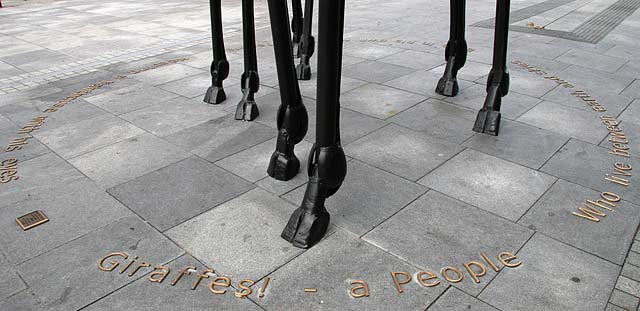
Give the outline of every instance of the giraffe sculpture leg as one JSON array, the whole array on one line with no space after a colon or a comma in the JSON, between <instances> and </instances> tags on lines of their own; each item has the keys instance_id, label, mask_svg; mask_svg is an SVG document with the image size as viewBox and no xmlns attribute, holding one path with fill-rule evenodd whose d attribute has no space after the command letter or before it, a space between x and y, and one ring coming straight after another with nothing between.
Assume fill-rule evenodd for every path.
<instances>
[{"instance_id":1,"label":"giraffe sculpture leg","mask_svg":"<svg viewBox=\"0 0 640 311\"><path fill-rule=\"evenodd\" d=\"M487 84L487 95L483 107L479 112L473 129L476 132L497 136L499 131L501 117L500 112L502 97L507 95L509 87L509 75L506 63L508 39L509 16L510 0L497 0L496 19L495 28L493 61L492 68L489 74Z\"/></svg>"},{"instance_id":2,"label":"giraffe sculpture leg","mask_svg":"<svg viewBox=\"0 0 640 311\"><path fill-rule=\"evenodd\" d=\"M293 35L292 39L293 51L293 55L298 55L299 46L301 39L303 31L303 23L302 0L292 0L292 8L293 16L291 22L291 30Z\"/></svg>"},{"instance_id":3,"label":"giraffe sculpture leg","mask_svg":"<svg viewBox=\"0 0 640 311\"><path fill-rule=\"evenodd\" d=\"M456 96L458 92L459 88L457 80L457 73L465 64L467 56L467 44L465 38L465 0L450 0L450 17L450 35L445 52L445 58L447 62L444 74L437 84L436 92L446 96Z\"/></svg>"},{"instance_id":4,"label":"giraffe sculpture leg","mask_svg":"<svg viewBox=\"0 0 640 311\"><path fill-rule=\"evenodd\" d=\"M212 29L213 60L211 66L212 86L205 92L204 102L212 104L219 104L227 98L223 87L223 81L228 77L229 71L229 64L227 60L224 46L221 9L221 0L210 0L211 25Z\"/></svg>"},{"instance_id":5,"label":"giraffe sculpture leg","mask_svg":"<svg viewBox=\"0 0 640 311\"><path fill-rule=\"evenodd\" d=\"M309 248L322 239L326 232L330 220L330 216L324 205L326 199L337 192L345 178L347 169L346 158L340 143L339 117L340 107L339 103L343 37L345 0L324 0L319 3L319 19L318 80L316 141L308 159L308 168L309 180L301 206L293 212L288 223L281 234L284 239L301 248Z\"/></svg>"},{"instance_id":6,"label":"giraffe sculpture leg","mask_svg":"<svg viewBox=\"0 0 640 311\"><path fill-rule=\"evenodd\" d=\"M236 109L235 120L253 121L259 115L259 111L254 99L254 95L259 89L259 80L256 49L255 36L254 9L254 0L242 0L243 22L243 39L244 61L244 71L241 77L241 87L243 96Z\"/></svg>"},{"instance_id":7,"label":"giraffe sculpture leg","mask_svg":"<svg viewBox=\"0 0 640 311\"><path fill-rule=\"evenodd\" d=\"M299 172L300 162L294 152L295 145L303 140L308 128L308 117L306 109L303 103L295 73L289 31L288 13L285 0L268 0L269 12L271 23L278 78L280 87L281 104L278 111L277 119L278 133L276 149L271 158L267 172L272 178L285 181L294 177Z\"/></svg>"},{"instance_id":8,"label":"giraffe sculpture leg","mask_svg":"<svg viewBox=\"0 0 640 311\"><path fill-rule=\"evenodd\" d=\"M315 38L311 34L312 30L313 10L314 0L305 0L305 6L304 21L302 34L298 51L298 56L301 62L297 65L296 70L297 78L301 80L311 80L311 74L310 59L313 55L315 47Z\"/></svg>"}]
</instances>

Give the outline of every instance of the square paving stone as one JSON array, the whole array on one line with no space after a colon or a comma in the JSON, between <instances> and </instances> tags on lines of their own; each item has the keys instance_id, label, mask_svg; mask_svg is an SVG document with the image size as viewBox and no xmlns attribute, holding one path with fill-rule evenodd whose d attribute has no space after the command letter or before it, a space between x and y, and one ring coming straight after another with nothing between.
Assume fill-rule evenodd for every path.
<instances>
[{"instance_id":1,"label":"square paving stone","mask_svg":"<svg viewBox=\"0 0 640 311\"><path fill-rule=\"evenodd\" d=\"M205 71L197 69L187 66L180 64L174 64L162 67L152 70L147 71L137 74L131 76L131 78L147 83L151 85L158 85L195 75L205 72Z\"/></svg>"},{"instance_id":2,"label":"square paving stone","mask_svg":"<svg viewBox=\"0 0 640 311\"><path fill-rule=\"evenodd\" d=\"M262 278L300 254L304 250L294 247L279 236L296 207L279 198L260 189L255 189L237 198L227 202L205 213L169 230L166 235L191 254L222 274L230 277L234 280L247 279L257 280Z\"/></svg>"},{"instance_id":3,"label":"square paving stone","mask_svg":"<svg viewBox=\"0 0 640 311\"><path fill-rule=\"evenodd\" d=\"M312 99L317 99L317 76L312 74L311 80L303 81L305 80L298 80L299 85L302 96ZM362 86L371 83L369 82L342 76L341 79L341 86L340 91L342 95L347 92ZM306 99L305 104L306 106Z\"/></svg>"},{"instance_id":4,"label":"square paving stone","mask_svg":"<svg viewBox=\"0 0 640 311\"><path fill-rule=\"evenodd\" d=\"M9 206L17 202L27 200L32 196L38 196L44 193L52 193L54 189L72 182L86 178L72 166L53 153L49 153L42 156L23 162L18 162L18 175L19 179L4 184L0 189L0 206L3 207Z\"/></svg>"},{"instance_id":5,"label":"square paving stone","mask_svg":"<svg viewBox=\"0 0 640 311\"><path fill-rule=\"evenodd\" d=\"M23 311L39 311L43 309L36 300L34 296L29 291L25 290L4 300L0 300L0 310Z\"/></svg>"},{"instance_id":6,"label":"square paving stone","mask_svg":"<svg viewBox=\"0 0 640 311\"><path fill-rule=\"evenodd\" d=\"M144 83L140 83L97 95L86 98L86 101L104 109L114 114L119 115L153 105L178 97L176 94L169 92L157 87L150 86Z\"/></svg>"},{"instance_id":7,"label":"square paving stone","mask_svg":"<svg viewBox=\"0 0 640 311\"><path fill-rule=\"evenodd\" d=\"M457 77L459 80L474 81L486 76L491 71L491 65L471 61L467 61L462 69L458 72ZM442 64L442 65L438 67L431 70L431 71L436 73L440 73L441 77L444 72L445 72L446 64ZM486 88L486 83L482 83L480 80L482 86ZM440 55L440 58L444 61L443 55Z\"/></svg>"},{"instance_id":8,"label":"square paving stone","mask_svg":"<svg viewBox=\"0 0 640 311\"><path fill-rule=\"evenodd\" d=\"M229 114L197 125L165 137L166 140L182 148L198 155L211 162L214 162L228 156L275 137L278 133L273 129L256 122L246 122L235 120L233 115Z\"/></svg>"},{"instance_id":9,"label":"square paving stone","mask_svg":"<svg viewBox=\"0 0 640 311\"><path fill-rule=\"evenodd\" d=\"M395 65L377 61L366 61L343 68L342 73L345 76L357 79L371 82L382 83L395 79L417 70L411 68Z\"/></svg>"},{"instance_id":10,"label":"square paving stone","mask_svg":"<svg viewBox=\"0 0 640 311\"><path fill-rule=\"evenodd\" d=\"M348 55L354 57L363 58L371 60L375 60L399 53L405 50L401 49L388 46L379 45L371 43L361 43L357 44L354 44L344 48L343 54Z\"/></svg>"},{"instance_id":11,"label":"square paving stone","mask_svg":"<svg viewBox=\"0 0 640 311\"><path fill-rule=\"evenodd\" d=\"M434 99L429 99L421 103L412 107L390 119L391 122L419 131L425 132L431 136L456 143L460 144L474 134L472 130L476 117L477 113L476 111L457 106Z\"/></svg>"},{"instance_id":12,"label":"square paving stone","mask_svg":"<svg viewBox=\"0 0 640 311\"><path fill-rule=\"evenodd\" d=\"M509 92L509 94L502 99L501 114L503 118L510 119L515 119L542 101L540 99L515 92ZM457 96L444 98L443 101L455 104L477 111L481 109L487 96L486 87L484 84L475 84L460 91Z\"/></svg>"},{"instance_id":13,"label":"square paving stone","mask_svg":"<svg viewBox=\"0 0 640 311\"><path fill-rule=\"evenodd\" d=\"M510 74L510 79L509 90L522 94L538 98L541 97L557 86L557 83L547 79L545 79L541 76L524 71L518 70L513 70L509 72ZM487 79L481 78L480 80L485 83Z\"/></svg>"},{"instance_id":14,"label":"square paving stone","mask_svg":"<svg viewBox=\"0 0 640 311\"><path fill-rule=\"evenodd\" d=\"M227 113L214 106L195 99L188 99L181 97L122 115L122 118L131 122L159 136L166 136L195 125L224 116Z\"/></svg>"},{"instance_id":15,"label":"square paving stone","mask_svg":"<svg viewBox=\"0 0 640 311\"><path fill-rule=\"evenodd\" d=\"M52 151L34 137L28 134L17 134L20 129L12 124L12 126L0 130L0 147L1 145L0 154L1 159L14 158L20 162L24 162L51 152ZM23 145L20 145L21 149L8 151L9 144L12 140L22 138L26 139L27 144Z\"/></svg>"},{"instance_id":16,"label":"square paving stone","mask_svg":"<svg viewBox=\"0 0 640 311\"><path fill-rule=\"evenodd\" d=\"M428 135L395 125L389 125L366 136L346 146L345 150L346 154L369 164L413 181L418 179L443 163L460 151L463 148L455 144L433 138Z\"/></svg>"},{"instance_id":17,"label":"square paving stone","mask_svg":"<svg viewBox=\"0 0 640 311\"><path fill-rule=\"evenodd\" d=\"M427 309L430 311L470 311L468 310L477 311L500 311L493 307L474 297L469 295L464 292L453 287L450 287L432 306Z\"/></svg>"},{"instance_id":18,"label":"square paving stone","mask_svg":"<svg viewBox=\"0 0 640 311\"><path fill-rule=\"evenodd\" d=\"M440 269L447 266L453 266L464 272L463 264L470 261L484 262L479 253L483 252L492 258L502 251L516 252L529 238L534 232L523 227L437 192L432 190L364 236L365 240L403 259L420 268L439 273ZM490 267L486 267L486 276L479 278L481 283L475 283L469 275L465 272L463 282L451 284L477 296L496 274ZM429 256L425 256L425 250L429 250ZM440 277L443 283L448 283Z\"/></svg>"},{"instance_id":19,"label":"square paving stone","mask_svg":"<svg viewBox=\"0 0 640 311\"><path fill-rule=\"evenodd\" d=\"M612 174L614 171L614 163L621 162L629 165L633 168L640 167L640 161L637 157L633 156L629 158L609 154L610 149L596 146L576 140L572 139L541 168L541 171L589 188L600 191L607 191L615 193L621 196L623 200L626 200L635 204L640 204L640 183L634 181L633 171L631 177L624 177L631 181L627 187L605 180L605 174Z\"/></svg>"},{"instance_id":20,"label":"square paving stone","mask_svg":"<svg viewBox=\"0 0 640 311\"><path fill-rule=\"evenodd\" d=\"M616 94L620 93L633 82L633 78L621 76L603 71L580 66L573 65L558 73L559 77L568 81L580 89L582 89L591 93L600 92L608 92Z\"/></svg>"},{"instance_id":21,"label":"square paving stone","mask_svg":"<svg viewBox=\"0 0 640 311\"><path fill-rule=\"evenodd\" d=\"M94 181L105 188L109 188L183 159L189 157L188 153L150 134L143 134L138 136L130 138L126 140L80 156L70 160L70 163Z\"/></svg>"},{"instance_id":22,"label":"square paving stone","mask_svg":"<svg viewBox=\"0 0 640 311\"><path fill-rule=\"evenodd\" d=\"M381 119L386 119L397 114L406 109L420 102L424 101L426 97L386 86L375 84L369 84L346 93L342 95L340 100L343 107Z\"/></svg>"},{"instance_id":23,"label":"square paving stone","mask_svg":"<svg viewBox=\"0 0 640 311\"><path fill-rule=\"evenodd\" d=\"M544 100L549 101L572 108L583 110L593 113L597 113L589 106L587 102L571 94L573 92L582 89L574 88L565 88L561 86L557 86L556 88L542 97ZM632 99L628 97L608 92L599 92L591 94L591 98L596 100L607 109L604 113L608 115L617 116L631 103Z\"/></svg>"},{"instance_id":24,"label":"square paving stone","mask_svg":"<svg viewBox=\"0 0 640 311\"><path fill-rule=\"evenodd\" d=\"M634 100L620 116L620 120L621 120L633 123L640 125L640 100Z\"/></svg>"},{"instance_id":25,"label":"square paving stone","mask_svg":"<svg viewBox=\"0 0 640 311\"><path fill-rule=\"evenodd\" d=\"M640 299L620 290L614 289L609 302L615 305L624 307L631 310L637 309Z\"/></svg>"},{"instance_id":26,"label":"square paving stone","mask_svg":"<svg viewBox=\"0 0 640 311\"><path fill-rule=\"evenodd\" d=\"M485 135L478 133L465 142L464 145L479 151L507 160L535 169L538 169L562 147L570 138L555 133L540 129L517 122L505 120L501 121L500 136Z\"/></svg>"},{"instance_id":27,"label":"square paving stone","mask_svg":"<svg viewBox=\"0 0 640 311\"><path fill-rule=\"evenodd\" d=\"M175 277L178 270L189 265L196 267L196 271L200 272L207 268L189 255L184 255L166 265L172 270L161 284L151 282L147 277L143 277L116 291L83 309L89 311L109 311L117 309L122 310L136 310L143 311L162 310L173 311L183 309L191 311L220 310L262 310L249 299L239 299L234 296L235 289L229 288L225 294L219 295L211 293L207 286L211 282L204 278L195 290L191 289L197 273L193 271L191 275L184 275L174 287L169 284ZM240 280L232 279L232 283L235 287ZM254 287L252 298L257 297L257 291Z\"/></svg>"},{"instance_id":28,"label":"square paving stone","mask_svg":"<svg viewBox=\"0 0 640 311\"><path fill-rule=\"evenodd\" d=\"M348 173L342 186L338 192L327 200L325 206L331 215L331 222L360 236L366 233L391 216L425 192L426 188L354 160L348 162ZM301 204L307 186L303 186L285 195L286 199L297 204Z\"/></svg>"},{"instance_id":29,"label":"square paving stone","mask_svg":"<svg viewBox=\"0 0 640 311\"><path fill-rule=\"evenodd\" d=\"M26 289L26 285L24 283L18 275L12 266L7 263L0 254L0 263L4 269L0 273L0 301L1 301L21 291ZM10 310L8 309L1 309L4 310ZM0 302L0 306L2 305Z\"/></svg>"},{"instance_id":30,"label":"square paving stone","mask_svg":"<svg viewBox=\"0 0 640 311\"><path fill-rule=\"evenodd\" d=\"M34 134L35 137L65 159L71 158L118 142L144 133L145 131L121 119L109 114L100 116L64 126L48 131L39 131Z\"/></svg>"},{"instance_id":31,"label":"square paving stone","mask_svg":"<svg viewBox=\"0 0 640 311\"><path fill-rule=\"evenodd\" d=\"M59 127L78 122L91 118L107 114L105 111L81 99L77 99L66 105L63 109L51 114L43 113L43 110L48 108L54 104L58 100L34 100L18 104L9 105L2 107L0 112L4 114L19 126L23 126L35 117L40 116L48 116L42 126L38 131L42 131L55 129Z\"/></svg>"},{"instance_id":32,"label":"square paving stone","mask_svg":"<svg viewBox=\"0 0 640 311\"><path fill-rule=\"evenodd\" d=\"M8 261L15 263L19 263L57 247L96 229L126 216L132 215L130 211L86 178L69 184L63 184L52 193L31 196L25 200L0 209L0 216L2 220L0 241L7 253ZM15 223L15 219L36 210L42 210L50 220L40 226L24 231Z\"/></svg>"},{"instance_id":33,"label":"square paving stone","mask_svg":"<svg viewBox=\"0 0 640 311\"><path fill-rule=\"evenodd\" d=\"M522 266L512 269L503 269L495 279L482 293L478 298L502 310L517 310L521 311L540 310L574 310L579 311L604 310L611 291L615 283L620 268L611 263L540 234L536 234L516 255L522 262Z\"/></svg>"},{"instance_id":34,"label":"square paving stone","mask_svg":"<svg viewBox=\"0 0 640 311\"><path fill-rule=\"evenodd\" d=\"M119 273L126 261L116 257L112 260L120 263L116 269L109 272L98 269L97 264L103 256L113 252L125 252L129 257L139 256L138 263L145 262L154 266L168 262L181 255L183 251L165 237L141 221L138 217L133 216L124 218L116 222L99 229L21 264L18 269L24 280L47 310L74 310L83 307L144 275L152 270L152 268L142 268L132 277L128 276L133 268L123 274ZM43 274L43 267L56 267L48 270Z\"/></svg>"},{"instance_id":35,"label":"square paving stone","mask_svg":"<svg viewBox=\"0 0 640 311\"><path fill-rule=\"evenodd\" d=\"M446 62L444 57L441 55L437 55L416 51L406 50L401 52L379 59L380 62L383 62L401 66L411 68L422 70L428 70L442 65Z\"/></svg>"},{"instance_id":36,"label":"square paving stone","mask_svg":"<svg viewBox=\"0 0 640 311\"><path fill-rule=\"evenodd\" d=\"M613 73L619 69L623 65L628 61L626 59L580 50L572 49L555 59L559 61L576 65L609 72Z\"/></svg>"},{"instance_id":37,"label":"square paving stone","mask_svg":"<svg viewBox=\"0 0 640 311\"><path fill-rule=\"evenodd\" d=\"M173 93L181 95L185 97L192 98L201 94L204 94L211 85L212 81L211 74L207 72L182 79L170 82L159 86L160 88L168 91ZM225 81L225 85L229 83L229 81Z\"/></svg>"},{"instance_id":38,"label":"square paving stone","mask_svg":"<svg viewBox=\"0 0 640 311\"><path fill-rule=\"evenodd\" d=\"M404 293L398 293L389 272L394 271L405 271L412 274L418 269L344 231L340 230L270 275L270 284L263 299L256 302L268 310L283 310L287 309L302 310L423 310L439 296L447 288L444 286L425 288L414 282L403 286ZM367 281L370 296L355 299L349 294L349 290L357 285L350 285L355 280ZM317 288L317 293L303 293L304 288Z\"/></svg>"},{"instance_id":39,"label":"square paving stone","mask_svg":"<svg viewBox=\"0 0 640 311\"><path fill-rule=\"evenodd\" d=\"M560 179L523 217L519 222L551 237L618 264L622 265L633 240L636 229L640 220L640 216L637 212L640 208L636 205L623 201L615 203L614 211L607 211L597 207L593 208L603 211L609 217L604 217L597 223L572 215L571 212L580 212L576 209L583 206L588 199L594 201L601 199L600 193ZM592 239L593 236L600 236L597 240Z\"/></svg>"},{"instance_id":40,"label":"square paving stone","mask_svg":"<svg viewBox=\"0 0 640 311\"><path fill-rule=\"evenodd\" d=\"M423 70L414 72L396 79L383 83L386 85L403 90L439 99L445 98L446 97L435 92L437 84L443 73L436 68L428 71ZM462 79L458 79L460 91L475 84L474 82L467 81Z\"/></svg>"},{"instance_id":41,"label":"square paving stone","mask_svg":"<svg viewBox=\"0 0 640 311\"><path fill-rule=\"evenodd\" d=\"M518 118L517 121L547 130L595 144L598 144L608 132L606 128L602 125L597 112L590 112L572 108L545 101L539 104Z\"/></svg>"},{"instance_id":42,"label":"square paving stone","mask_svg":"<svg viewBox=\"0 0 640 311\"><path fill-rule=\"evenodd\" d=\"M206 161L194 156L160 169L108 190L109 193L159 230L164 231L213 207L249 190L254 186Z\"/></svg>"},{"instance_id":43,"label":"square paving stone","mask_svg":"<svg viewBox=\"0 0 640 311\"><path fill-rule=\"evenodd\" d=\"M457 199L513 221L521 217L555 181L555 177L473 150L467 149L421 179L419 183Z\"/></svg>"},{"instance_id":44,"label":"square paving stone","mask_svg":"<svg viewBox=\"0 0 640 311\"><path fill-rule=\"evenodd\" d=\"M215 164L251 182L255 182L268 176L267 171L271 157L276 147L276 140L275 138L240 152L216 162ZM304 140L295 146L295 153L300 162L306 161L310 151L312 144ZM299 181L303 183L307 180L306 173L300 170L298 175L302 175ZM292 189L300 185L302 183L297 183Z\"/></svg>"}]
</instances>

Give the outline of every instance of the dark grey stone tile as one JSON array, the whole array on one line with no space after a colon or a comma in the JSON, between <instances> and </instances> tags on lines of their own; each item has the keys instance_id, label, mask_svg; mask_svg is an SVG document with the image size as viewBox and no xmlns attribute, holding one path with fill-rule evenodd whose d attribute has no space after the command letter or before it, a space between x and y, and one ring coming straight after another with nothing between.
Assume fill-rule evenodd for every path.
<instances>
[{"instance_id":1,"label":"dark grey stone tile","mask_svg":"<svg viewBox=\"0 0 640 311\"><path fill-rule=\"evenodd\" d=\"M160 231L164 231L180 223L212 208L236 196L249 190L255 186L195 156L160 169L108 190L108 192Z\"/></svg>"},{"instance_id":2,"label":"dark grey stone tile","mask_svg":"<svg viewBox=\"0 0 640 311\"><path fill-rule=\"evenodd\" d=\"M345 150L346 154L357 159L384 170L414 181L431 171L460 151L461 147L455 144L435 139L428 135L395 125L389 125L366 136L346 146Z\"/></svg>"},{"instance_id":3,"label":"dark grey stone tile","mask_svg":"<svg viewBox=\"0 0 640 311\"><path fill-rule=\"evenodd\" d=\"M395 79L417 70L410 68L377 61L366 61L343 68L342 73L345 76L357 79L371 82L382 83Z\"/></svg>"},{"instance_id":4,"label":"dark grey stone tile","mask_svg":"<svg viewBox=\"0 0 640 311\"><path fill-rule=\"evenodd\" d=\"M4 300L0 300L0 310L23 311L38 311L42 310L42 308L37 301L32 293L27 290L25 290Z\"/></svg>"},{"instance_id":5,"label":"dark grey stone tile","mask_svg":"<svg viewBox=\"0 0 640 311\"><path fill-rule=\"evenodd\" d=\"M567 63L604 71L612 73L616 71L628 61L622 58L604 55L599 53L595 53L587 51L575 49L570 50L557 58L555 60Z\"/></svg>"},{"instance_id":6,"label":"dark grey stone tile","mask_svg":"<svg viewBox=\"0 0 640 311\"><path fill-rule=\"evenodd\" d=\"M19 126L23 126L35 117L40 116L47 116L47 118L39 131L51 130L63 126L106 114L105 111L81 99L77 99L69 103L63 108L55 113L48 114L42 112L46 109L52 106L58 99L53 100L45 99L36 99L15 104L7 105L0 108L1 112Z\"/></svg>"},{"instance_id":7,"label":"dark grey stone tile","mask_svg":"<svg viewBox=\"0 0 640 311\"><path fill-rule=\"evenodd\" d=\"M426 97L386 86L375 84L368 84L351 91L341 96L341 105L346 108L375 117L382 119L386 119L397 114L406 109L420 102L424 101Z\"/></svg>"},{"instance_id":8,"label":"dark grey stone tile","mask_svg":"<svg viewBox=\"0 0 640 311\"><path fill-rule=\"evenodd\" d=\"M137 74L131 76L131 78L147 83L151 85L158 85L195 75L205 72L205 71L197 69L181 64L173 64L171 65L162 67L152 70L147 71Z\"/></svg>"},{"instance_id":9,"label":"dark grey stone tile","mask_svg":"<svg viewBox=\"0 0 640 311\"><path fill-rule=\"evenodd\" d=\"M204 94L211 85L212 78L210 73L206 72L201 74L190 76L186 78L163 84L158 87L170 92L181 95L185 97L192 98L201 94Z\"/></svg>"},{"instance_id":10,"label":"dark grey stone tile","mask_svg":"<svg viewBox=\"0 0 640 311\"><path fill-rule=\"evenodd\" d=\"M98 270L97 264L102 257L112 252L126 252L130 257L139 256L139 263L145 261L153 266L171 261L184 253L176 245L144 223L137 217L133 216L122 219L53 250L25 262L18 266L18 270L37 298L47 310L74 310L82 307L133 281L144 274L150 272L152 268L143 268L133 277L128 276L133 269L124 274L118 273L124 265L124 260L116 258L114 260L121 263L116 270L110 272ZM42 274L42 267L53 266L57 267Z\"/></svg>"},{"instance_id":11,"label":"dark grey stone tile","mask_svg":"<svg viewBox=\"0 0 640 311\"><path fill-rule=\"evenodd\" d=\"M0 301L4 300L9 297L14 295L21 291L26 289L26 285L24 283L20 278L12 266L10 265L0 256L0 263L3 267L3 269L0 273ZM0 302L0 307L2 304Z\"/></svg>"},{"instance_id":12,"label":"dark grey stone tile","mask_svg":"<svg viewBox=\"0 0 640 311\"><path fill-rule=\"evenodd\" d=\"M553 102L562 105L573 108L587 111L591 113L597 113L586 102L570 93L581 89L575 88L566 88L559 86L542 97L544 100ZM631 103L632 99L628 97L608 92L597 92L597 94L589 94L596 100L607 109L604 113L608 115L617 116Z\"/></svg>"},{"instance_id":13,"label":"dark grey stone tile","mask_svg":"<svg viewBox=\"0 0 640 311\"><path fill-rule=\"evenodd\" d=\"M175 242L194 256L215 269L222 274L238 280L246 278L257 280L262 278L300 254L304 250L296 248L279 236L296 207L279 198L260 189L256 189L242 195L188 221L167 231L167 235Z\"/></svg>"},{"instance_id":14,"label":"dark grey stone tile","mask_svg":"<svg viewBox=\"0 0 640 311\"><path fill-rule=\"evenodd\" d=\"M435 303L428 308L429 311L466 311L470 310L477 311L498 311L498 310L476 298L467 294L464 292L459 290L454 287L450 287Z\"/></svg>"},{"instance_id":15,"label":"dark grey stone tile","mask_svg":"<svg viewBox=\"0 0 640 311\"><path fill-rule=\"evenodd\" d=\"M635 125L640 125L640 100L634 100L620 116L620 120L626 121L629 122L637 124Z\"/></svg>"},{"instance_id":16,"label":"dark grey stone tile","mask_svg":"<svg viewBox=\"0 0 640 311\"><path fill-rule=\"evenodd\" d=\"M85 100L116 115L122 114L150 106L178 97L178 95L165 91L161 88L155 87L142 83L138 83L127 87L121 88L108 92L86 98Z\"/></svg>"},{"instance_id":17,"label":"dark grey stone tile","mask_svg":"<svg viewBox=\"0 0 640 311\"><path fill-rule=\"evenodd\" d=\"M622 92L633 80L633 78L625 77L599 70L588 68L581 66L573 65L561 71L558 75L559 77L568 81L577 87L592 93L599 92L608 92L618 94Z\"/></svg>"},{"instance_id":18,"label":"dark grey stone tile","mask_svg":"<svg viewBox=\"0 0 640 311\"><path fill-rule=\"evenodd\" d=\"M555 154L555 152L567 142L569 138L558 134L526 125L518 122L514 122L503 120L501 124L500 136L492 136L477 133L463 144L473 149L507 160L535 169L539 169L545 162Z\"/></svg>"},{"instance_id":19,"label":"dark grey stone tile","mask_svg":"<svg viewBox=\"0 0 640 311\"><path fill-rule=\"evenodd\" d=\"M428 71L416 71L385 83L383 84L396 88L434 98L441 99L446 97L435 92L437 84L443 73L439 68L436 68ZM476 83L460 79L458 81L460 90L466 89Z\"/></svg>"},{"instance_id":20,"label":"dark grey stone tile","mask_svg":"<svg viewBox=\"0 0 640 311\"><path fill-rule=\"evenodd\" d=\"M271 275L270 285L263 299L256 302L268 310L280 310L289 309L302 310L306 309L341 310L423 310L431 303L447 288L443 285L429 288L425 288L414 282L404 285L402 294L398 293L389 274L390 271L405 271L413 274L417 269L346 232L340 230ZM349 290L357 285L350 285L353 280L361 280L367 282L371 296L355 299L349 294ZM303 288L317 288L317 293L303 293ZM319 273L318 267L322 267L322 273Z\"/></svg>"},{"instance_id":21,"label":"dark grey stone tile","mask_svg":"<svg viewBox=\"0 0 640 311\"><path fill-rule=\"evenodd\" d=\"M522 218L518 223L530 227L551 237L620 265L624 262L627 253L634 238L635 231L640 221L640 216L636 212L639 207L633 204L623 201L615 203L614 211L601 210L609 217L604 217L597 223L575 216L571 212L579 212L577 208L582 207L586 200L594 201L601 199L600 193L560 179ZM600 236L597 240L591 239L595 235ZM593 208L600 210L597 206Z\"/></svg>"},{"instance_id":22,"label":"dark grey stone tile","mask_svg":"<svg viewBox=\"0 0 640 311\"><path fill-rule=\"evenodd\" d=\"M542 101L537 98L525 95L512 91L502 99L501 113L502 117L511 120L515 119ZM487 95L485 84L476 84L460 91L456 97L447 97L443 99L444 101L468 108L474 111L478 111L482 108Z\"/></svg>"},{"instance_id":23,"label":"dark grey stone tile","mask_svg":"<svg viewBox=\"0 0 640 311\"><path fill-rule=\"evenodd\" d=\"M554 182L556 178L531 169L472 150L467 149L421 179L419 183L450 196L508 219L514 221L521 217Z\"/></svg>"},{"instance_id":24,"label":"dark grey stone tile","mask_svg":"<svg viewBox=\"0 0 640 311\"><path fill-rule=\"evenodd\" d=\"M417 51L409 50L404 50L404 51L379 59L379 61L405 67L412 68L420 70L428 70L443 65L445 62L445 58L441 55L436 55Z\"/></svg>"},{"instance_id":25,"label":"dark grey stone tile","mask_svg":"<svg viewBox=\"0 0 640 311\"><path fill-rule=\"evenodd\" d=\"M438 273L440 269L446 266L455 266L462 271L466 271L462 264L471 261L483 262L480 252L484 252L493 258L502 251L516 252L529 238L534 233L528 229L434 191L430 191L363 237L365 240L401 258L405 259L417 267ZM480 283L475 283L469 275L465 272L463 281L453 285L475 295L481 292L496 274L490 267L486 267L486 276L479 278ZM424 256L424 249L430 250L430 256ZM420 230L410 230L410 228L420 228Z\"/></svg>"},{"instance_id":26,"label":"dark grey stone tile","mask_svg":"<svg viewBox=\"0 0 640 311\"><path fill-rule=\"evenodd\" d=\"M12 125L12 126L0 130L0 151L0 155L3 159L14 158L21 162L27 161L29 160L51 152L52 151L35 138L33 136L26 134L17 134L20 128ZM23 145L20 145L20 149L17 150L9 149L9 144L12 140L25 137L27 144Z\"/></svg>"},{"instance_id":27,"label":"dark grey stone tile","mask_svg":"<svg viewBox=\"0 0 640 311\"><path fill-rule=\"evenodd\" d=\"M338 226L350 231L359 236L363 235L400 210L426 191L426 188L354 160L348 162L348 173L340 190L334 195L328 199L325 205L331 216L331 221ZM285 195L286 199L298 205L302 202L306 187L301 187Z\"/></svg>"},{"instance_id":28,"label":"dark grey stone tile","mask_svg":"<svg viewBox=\"0 0 640 311\"><path fill-rule=\"evenodd\" d=\"M603 310L607 303L611 288L615 285L619 267L611 263L559 242L540 234L536 234L517 254L518 259L523 262L521 266L513 269L504 269L486 289L480 294L479 298L502 310L574 310L578 311L597 310Z\"/></svg>"}]
</instances>

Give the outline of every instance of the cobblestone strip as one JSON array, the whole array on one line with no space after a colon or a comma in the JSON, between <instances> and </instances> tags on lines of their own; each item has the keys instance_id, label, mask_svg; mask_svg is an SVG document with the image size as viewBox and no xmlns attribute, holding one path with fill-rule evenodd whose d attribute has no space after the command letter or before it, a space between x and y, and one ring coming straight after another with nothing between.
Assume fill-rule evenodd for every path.
<instances>
[{"instance_id":1,"label":"cobblestone strip","mask_svg":"<svg viewBox=\"0 0 640 311\"><path fill-rule=\"evenodd\" d=\"M614 290L610 298L606 311L633 311L637 310L640 303L640 233L637 233L626 259Z\"/></svg>"}]
</instances>

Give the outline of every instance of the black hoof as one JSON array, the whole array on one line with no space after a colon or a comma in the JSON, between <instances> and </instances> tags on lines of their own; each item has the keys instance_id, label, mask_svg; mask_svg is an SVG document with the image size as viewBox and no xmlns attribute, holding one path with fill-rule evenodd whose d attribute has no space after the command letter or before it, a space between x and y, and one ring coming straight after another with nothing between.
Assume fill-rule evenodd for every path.
<instances>
[{"instance_id":1,"label":"black hoof","mask_svg":"<svg viewBox=\"0 0 640 311\"><path fill-rule=\"evenodd\" d=\"M296 68L296 72L298 80L310 80L311 78L311 69L310 65L304 64L298 64Z\"/></svg>"},{"instance_id":2,"label":"black hoof","mask_svg":"<svg viewBox=\"0 0 640 311\"><path fill-rule=\"evenodd\" d=\"M226 101L226 94L223 88L215 86L212 86L207 89L203 101L210 104L221 104L225 99Z\"/></svg>"},{"instance_id":3,"label":"black hoof","mask_svg":"<svg viewBox=\"0 0 640 311\"><path fill-rule=\"evenodd\" d=\"M291 179L296 176L299 170L300 166L300 162L298 158L294 155L290 157L279 151L275 151L272 156L270 162L268 169L268 175L271 177L281 181L287 181Z\"/></svg>"},{"instance_id":4,"label":"black hoof","mask_svg":"<svg viewBox=\"0 0 640 311\"><path fill-rule=\"evenodd\" d=\"M256 103L252 100L248 100L242 99L237 107L235 117L236 120L252 121L256 119L259 115L259 111Z\"/></svg>"},{"instance_id":5,"label":"black hoof","mask_svg":"<svg viewBox=\"0 0 640 311\"><path fill-rule=\"evenodd\" d=\"M437 85L436 92L439 94L450 97L456 96L458 94L459 88L457 80L444 77L439 80L439 81Z\"/></svg>"},{"instance_id":6,"label":"black hoof","mask_svg":"<svg viewBox=\"0 0 640 311\"><path fill-rule=\"evenodd\" d=\"M330 214L323 208L313 213L303 209L299 208L295 210L281 235L283 238L291 243L296 247L308 249L321 240L326 233L330 220Z\"/></svg>"},{"instance_id":7,"label":"black hoof","mask_svg":"<svg viewBox=\"0 0 640 311\"><path fill-rule=\"evenodd\" d=\"M501 116L500 112L498 111L487 109L483 109L478 112L477 118L474 125L473 131L490 135L498 136L499 132Z\"/></svg>"}]
</instances>

